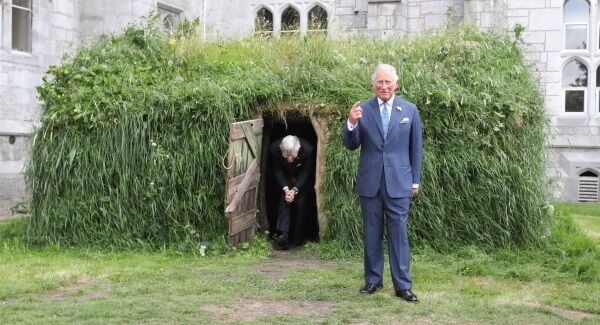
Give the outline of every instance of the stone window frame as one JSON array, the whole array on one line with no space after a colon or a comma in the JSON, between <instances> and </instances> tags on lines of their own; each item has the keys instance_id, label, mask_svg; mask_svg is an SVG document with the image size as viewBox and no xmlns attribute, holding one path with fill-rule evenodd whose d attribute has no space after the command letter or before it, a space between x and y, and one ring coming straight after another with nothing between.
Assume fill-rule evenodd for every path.
<instances>
[{"instance_id":1,"label":"stone window frame","mask_svg":"<svg viewBox=\"0 0 600 325\"><path fill-rule=\"evenodd\" d=\"M562 6L563 21L562 30L562 48L560 55L562 63L560 73L561 76L560 83L562 91L560 93L560 116L569 117L575 117L600 118L600 81L597 69L600 67L600 0L585 0L589 5L587 20L587 49L566 49L566 37L565 26L569 24L564 23L564 5L569 0L562 0ZM570 63L574 59L576 59L584 64L588 71L587 85L584 92L584 112L566 112L566 95L568 90L582 90L581 87L572 88L568 87L564 87L563 83L565 66Z\"/></svg>"},{"instance_id":2,"label":"stone window frame","mask_svg":"<svg viewBox=\"0 0 600 325\"><path fill-rule=\"evenodd\" d=\"M29 7L25 7L18 5L14 4L14 0L8 0L7 6L10 12L7 16L10 16L10 35L3 35L10 39L10 49L15 52L30 54L33 52L33 0L27 0ZM24 49L15 48L15 37L13 28L15 15L15 9L27 12L28 23L26 26L25 37L27 38L25 41L26 44Z\"/></svg>"},{"instance_id":3,"label":"stone window frame","mask_svg":"<svg viewBox=\"0 0 600 325\"><path fill-rule=\"evenodd\" d=\"M168 20L171 25L171 28L165 28L165 32L173 32L177 25L181 22L184 10L183 9L167 3L163 2L157 2L157 8L159 13L161 17L161 21L164 25L165 20Z\"/></svg>"},{"instance_id":4,"label":"stone window frame","mask_svg":"<svg viewBox=\"0 0 600 325\"><path fill-rule=\"evenodd\" d=\"M300 16L300 24L299 37L305 37L308 33L308 14L315 6L319 6L327 13L327 25L326 34L329 35L331 30L332 18L332 10L329 5L320 1L316 1L302 5L293 2L289 3L271 5L265 4L256 5L253 10L252 21L252 32L255 33L255 20L258 13L262 8L269 10L273 15L273 37L280 37L282 32L282 22L281 20L283 13L287 8L292 7L297 10Z\"/></svg>"},{"instance_id":5,"label":"stone window frame","mask_svg":"<svg viewBox=\"0 0 600 325\"><path fill-rule=\"evenodd\" d=\"M589 0L582 0L588 2L588 8L587 21L581 21L570 23L563 23L563 51L586 52L595 47L590 46L590 20L592 19L593 5ZM567 26L571 26L573 25L585 25L586 35L586 48L582 49L570 49L566 47L567 31ZM574 0L563 0L563 22L564 20L565 8L565 4L569 1L576 1Z\"/></svg>"},{"instance_id":6,"label":"stone window frame","mask_svg":"<svg viewBox=\"0 0 600 325\"><path fill-rule=\"evenodd\" d=\"M280 17L280 25L279 34L282 35L290 33L288 34L297 34L301 36L302 36L303 24L303 23L306 24L304 19L303 21L303 16L304 16L300 7L293 3L289 3L289 4L284 5L278 16ZM297 12L299 21L298 22L298 29L288 30L284 31L283 28L283 14L289 9L293 10Z\"/></svg>"},{"instance_id":7,"label":"stone window frame","mask_svg":"<svg viewBox=\"0 0 600 325\"><path fill-rule=\"evenodd\" d=\"M272 36L276 35L275 27L276 23L275 24L276 16L273 9L273 8L267 5L261 5L257 7L253 14L254 19L253 30L253 34L256 35ZM256 19L258 18L258 14L261 10L265 10L269 12L271 15L273 20L272 21L272 26L271 31L257 31L256 28Z\"/></svg>"},{"instance_id":8,"label":"stone window frame","mask_svg":"<svg viewBox=\"0 0 600 325\"><path fill-rule=\"evenodd\" d=\"M330 18L330 13L324 5L320 3L313 3L308 6L308 10L306 12L307 30L306 28L307 34L318 32L316 33L324 32L326 36L327 35L329 34ZM312 11L318 7L320 8L325 12L326 18L326 28L324 29L317 29L313 30L309 29L310 18L309 16Z\"/></svg>"},{"instance_id":9,"label":"stone window frame","mask_svg":"<svg viewBox=\"0 0 600 325\"><path fill-rule=\"evenodd\" d=\"M563 90L562 93L562 113L571 116L586 116L588 111L588 91L590 87L591 83L590 72L590 67L588 63L582 58L578 56L574 56L568 58L561 68L561 86ZM586 69L587 81L587 86L572 87L566 86L564 84L565 73L565 69L567 65L575 61L577 61L584 65ZM567 92L570 91L583 91L583 111L579 111L569 112L566 111L566 104Z\"/></svg>"}]
</instances>

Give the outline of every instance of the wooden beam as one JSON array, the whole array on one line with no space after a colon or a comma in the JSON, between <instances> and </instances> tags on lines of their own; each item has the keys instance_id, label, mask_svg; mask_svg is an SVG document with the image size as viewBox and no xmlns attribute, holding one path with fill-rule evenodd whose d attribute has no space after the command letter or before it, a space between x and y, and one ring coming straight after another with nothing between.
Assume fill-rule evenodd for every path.
<instances>
[{"instance_id":1,"label":"wooden beam","mask_svg":"<svg viewBox=\"0 0 600 325\"><path fill-rule=\"evenodd\" d=\"M225 211L226 213L233 212L247 188L253 178L253 173L254 175L258 165L256 157L252 161L245 174L244 178L238 188L231 202L227 207Z\"/></svg>"}]
</instances>

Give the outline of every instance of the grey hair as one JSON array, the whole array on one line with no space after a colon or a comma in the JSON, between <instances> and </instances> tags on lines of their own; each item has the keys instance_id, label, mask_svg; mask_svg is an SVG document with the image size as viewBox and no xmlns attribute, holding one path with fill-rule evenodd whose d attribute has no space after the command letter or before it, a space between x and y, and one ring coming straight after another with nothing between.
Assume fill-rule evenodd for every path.
<instances>
[{"instance_id":1,"label":"grey hair","mask_svg":"<svg viewBox=\"0 0 600 325\"><path fill-rule=\"evenodd\" d=\"M382 64L377 65L372 75L372 82L375 83L376 79L376 75L379 70L385 70L391 73L392 75L393 82L397 82L399 78L397 74L396 69L391 65L382 63Z\"/></svg>"},{"instance_id":2,"label":"grey hair","mask_svg":"<svg viewBox=\"0 0 600 325\"><path fill-rule=\"evenodd\" d=\"M297 136L289 135L282 139L280 146L281 152L285 154L286 153L291 153L300 149L300 144L299 139Z\"/></svg>"}]
</instances>

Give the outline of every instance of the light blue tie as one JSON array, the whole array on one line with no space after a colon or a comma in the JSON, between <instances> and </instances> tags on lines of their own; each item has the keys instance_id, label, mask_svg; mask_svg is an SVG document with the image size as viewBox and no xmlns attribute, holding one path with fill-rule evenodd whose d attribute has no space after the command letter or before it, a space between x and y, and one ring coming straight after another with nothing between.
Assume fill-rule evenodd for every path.
<instances>
[{"instance_id":1,"label":"light blue tie","mask_svg":"<svg viewBox=\"0 0 600 325\"><path fill-rule=\"evenodd\" d=\"M381 104L383 105L383 107L381 113L383 129L384 139L386 138L388 130L389 122L389 116L387 106L385 102Z\"/></svg>"}]
</instances>

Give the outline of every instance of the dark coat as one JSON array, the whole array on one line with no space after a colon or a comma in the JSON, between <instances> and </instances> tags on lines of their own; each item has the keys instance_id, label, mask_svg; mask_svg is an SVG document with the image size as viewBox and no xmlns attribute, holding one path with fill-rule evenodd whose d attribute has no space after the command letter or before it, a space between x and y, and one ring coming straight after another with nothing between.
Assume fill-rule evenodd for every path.
<instances>
[{"instance_id":1,"label":"dark coat","mask_svg":"<svg viewBox=\"0 0 600 325\"><path fill-rule=\"evenodd\" d=\"M311 175L311 171L314 167L314 160L313 156L314 152L313 147L309 142L299 137L300 145L299 153L297 157L292 163L288 163L286 159L282 155L281 149L279 147L283 139L279 139L272 143L269 148L271 157L273 164L273 170L276 183L279 189L283 189L286 185L289 189L297 188L299 192L303 191L304 187L308 182Z\"/></svg>"}]
</instances>

